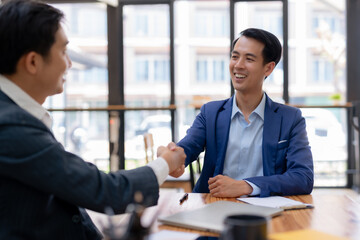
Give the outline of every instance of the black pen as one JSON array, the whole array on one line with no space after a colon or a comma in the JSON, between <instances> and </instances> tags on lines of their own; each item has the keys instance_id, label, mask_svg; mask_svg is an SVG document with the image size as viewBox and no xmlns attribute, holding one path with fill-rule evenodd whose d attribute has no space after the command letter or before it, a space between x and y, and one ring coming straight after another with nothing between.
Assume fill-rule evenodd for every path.
<instances>
[{"instance_id":1,"label":"black pen","mask_svg":"<svg viewBox=\"0 0 360 240\"><path fill-rule=\"evenodd\" d=\"M185 193L183 197L179 200L180 204L181 204L188 199L188 193Z\"/></svg>"}]
</instances>

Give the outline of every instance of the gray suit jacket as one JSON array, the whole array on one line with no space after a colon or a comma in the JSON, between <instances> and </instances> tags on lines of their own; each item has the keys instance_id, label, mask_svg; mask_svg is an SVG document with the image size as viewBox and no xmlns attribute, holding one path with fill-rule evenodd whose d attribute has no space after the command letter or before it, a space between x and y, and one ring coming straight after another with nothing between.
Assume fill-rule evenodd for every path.
<instances>
[{"instance_id":1,"label":"gray suit jacket","mask_svg":"<svg viewBox=\"0 0 360 240\"><path fill-rule=\"evenodd\" d=\"M106 174L98 170L93 164L85 162L79 157L66 151L61 144L57 142L51 131L40 121L18 106L0 90L0 239L101 239L100 235L83 208L90 209L99 212L103 212L105 207L109 206L117 213L123 213L127 205L133 201L134 192L142 191L148 206L156 204L159 196L159 188L155 174L150 167L143 167L128 171L119 171Z\"/></svg>"}]
</instances>

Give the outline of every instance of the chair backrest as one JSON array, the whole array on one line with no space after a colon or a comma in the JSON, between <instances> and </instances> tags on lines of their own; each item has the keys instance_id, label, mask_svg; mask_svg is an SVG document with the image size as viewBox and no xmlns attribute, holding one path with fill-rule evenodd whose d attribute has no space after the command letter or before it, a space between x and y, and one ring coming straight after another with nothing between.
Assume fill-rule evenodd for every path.
<instances>
[{"instance_id":1,"label":"chair backrest","mask_svg":"<svg viewBox=\"0 0 360 240\"><path fill-rule=\"evenodd\" d=\"M154 146L153 135L150 133L146 133L142 136L144 136L144 140L145 156L146 163L148 163L153 160L154 160Z\"/></svg>"}]
</instances>

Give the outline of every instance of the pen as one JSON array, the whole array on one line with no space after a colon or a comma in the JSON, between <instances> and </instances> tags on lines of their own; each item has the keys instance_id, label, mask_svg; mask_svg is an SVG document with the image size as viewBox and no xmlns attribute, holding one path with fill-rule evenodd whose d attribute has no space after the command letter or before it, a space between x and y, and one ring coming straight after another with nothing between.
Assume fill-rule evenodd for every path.
<instances>
[{"instance_id":1,"label":"pen","mask_svg":"<svg viewBox=\"0 0 360 240\"><path fill-rule=\"evenodd\" d=\"M181 204L188 199L188 193L185 193L183 197L179 200L180 204Z\"/></svg>"}]
</instances>

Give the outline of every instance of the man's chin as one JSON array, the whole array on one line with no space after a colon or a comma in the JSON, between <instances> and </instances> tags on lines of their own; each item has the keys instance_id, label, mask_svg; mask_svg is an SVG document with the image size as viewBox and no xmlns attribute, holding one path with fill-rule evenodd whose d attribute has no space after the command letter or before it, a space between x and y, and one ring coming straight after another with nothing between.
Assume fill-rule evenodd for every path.
<instances>
[{"instance_id":1,"label":"man's chin","mask_svg":"<svg viewBox=\"0 0 360 240\"><path fill-rule=\"evenodd\" d=\"M57 89L53 94L49 95L52 96L63 93L63 88L61 88Z\"/></svg>"}]
</instances>

